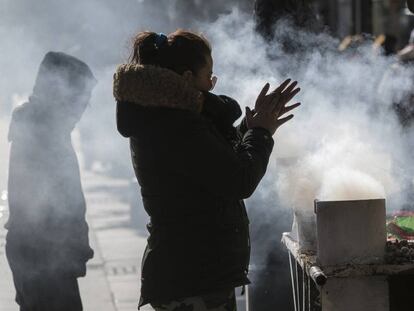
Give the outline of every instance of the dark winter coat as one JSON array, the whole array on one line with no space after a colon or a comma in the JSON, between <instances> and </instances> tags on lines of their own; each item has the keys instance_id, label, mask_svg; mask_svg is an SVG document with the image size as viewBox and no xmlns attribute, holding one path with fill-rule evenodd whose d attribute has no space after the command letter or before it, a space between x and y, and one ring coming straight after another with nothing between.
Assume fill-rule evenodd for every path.
<instances>
[{"instance_id":1,"label":"dark winter coat","mask_svg":"<svg viewBox=\"0 0 414 311\"><path fill-rule=\"evenodd\" d=\"M117 100L117 119L118 129L123 136L129 137L134 168L141 190L144 206L152 221L148 226L150 234L142 265L141 305L154 302L167 302L173 299L198 295L221 289L228 289L249 283L247 276L250 247L247 214L242 200L252 194L265 172L273 144L272 136L264 129L246 129L245 125L236 129L231 125L240 115L238 104L226 97L217 97L211 94L202 94L188 85L182 77L169 70L150 66L124 65L119 67L114 79L114 95Z\"/></svg>"},{"instance_id":2,"label":"dark winter coat","mask_svg":"<svg viewBox=\"0 0 414 311\"><path fill-rule=\"evenodd\" d=\"M71 130L84 108L74 107L79 103L69 102L54 102L47 95L52 88L56 88L52 93L58 98L57 88L64 88L64 79L59 76L60 71L66 76L70 74L70 65L76 66L77 71L74 75L79 83L83 67L88 68L79 61L65 54L52 52L47 54L40 68L34 93L28 102L18 107L13 111L8 138L11 143L9 164L8 195L10 214L6 227L8 231L7 238L7 254L12 270L27 275L41 275L45 273L53 273L75 277L82 276L86 274L86 261L94 256L88 240L88 226L85 219L85 200L82 190L78 162L71 140ZM61 78L59 86L53 86L52 77ZM83 90L83 85L75 94L80 94Z\"/></svg>"}]
</instances>

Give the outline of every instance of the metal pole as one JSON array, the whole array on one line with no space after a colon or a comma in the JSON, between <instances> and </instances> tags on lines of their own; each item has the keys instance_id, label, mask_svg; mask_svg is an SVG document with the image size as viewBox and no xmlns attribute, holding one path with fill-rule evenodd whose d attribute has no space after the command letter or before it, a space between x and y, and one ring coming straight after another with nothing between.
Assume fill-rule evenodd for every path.
<instances>
[{"instance_id":1,"label":"metal pole","mask_svg":"<svg viewBox=\"0 0 414 311\"><path fill-rule=\"evenodd\" d=\"M306 276L307 278L306 274L305 269L302 269L302 310L305 311L306 311Z\"/></svg>"},{"instance_id":2,"label":"metal pole","mask_svg":"<svg viewBox=\"0 0 414 311\"><path fill-rule=\"evenodd\" d=\"M298 311L296 301L296 293L295 289L296 289L294 278L294 272L292 264L292 256L290 252L288 252L289 256L289 260L291 276L292 289L293 297L294 307L294 311Z\"/></svg>"},{"instance_id":3,"label":"metal pole","mask_svg":"<svg viewBox=\"0 0 414 311\"><path fill-rule=\"evenodd\" d=\"M246 299L246 311L250 311L249 293L249 285L246 285L245 295Z\"/></svg>"},{"instance_id":4,"label":"metal pole","mask_svg":"<svg viewBox=\"0 0 414 311\"><path fill-rule=\"evenodd\" d=\"M296 284L297 298L297 302L298 310L301 311L300 293L300 291L299 277L298 268L298 264L295 258L295 262L296 278Z\"/></svg>"},{"instance_id":5,"label":"metal pole","mask_svg":"<svg viewBox=\"0 0 414 311\"><path fill-rule=\"evenodd\" d=\"M311 294L311 286L310 281L311 283L311 278L308 278L307 280L308 294L307 292L308 298L308 310L311 311L312 311L311 304L312 303L311 300L312 295Z\"/></svg>"}]
</instances>

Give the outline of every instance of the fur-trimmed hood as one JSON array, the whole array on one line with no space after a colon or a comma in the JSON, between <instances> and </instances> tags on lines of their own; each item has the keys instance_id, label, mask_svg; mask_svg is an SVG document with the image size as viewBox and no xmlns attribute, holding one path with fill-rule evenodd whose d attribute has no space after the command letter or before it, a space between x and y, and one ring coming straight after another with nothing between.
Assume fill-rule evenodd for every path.
<instances>
[{"instance_id":1,"label":"fur-trimmed hood","mask_svg":"<svg viewBox=\"0 0 414 311\"><path fill-rule=\"evenodd\" d=\"M124 64L118 67L114 77L113 92L115 99L119 102L128 102L135 103L141 106L150 107L160 107L173 108L199 112L201 111L203 99L202 93L190 85L188 81L178 74L171 70L150 65Z\"/></svg>"}]
</instances>

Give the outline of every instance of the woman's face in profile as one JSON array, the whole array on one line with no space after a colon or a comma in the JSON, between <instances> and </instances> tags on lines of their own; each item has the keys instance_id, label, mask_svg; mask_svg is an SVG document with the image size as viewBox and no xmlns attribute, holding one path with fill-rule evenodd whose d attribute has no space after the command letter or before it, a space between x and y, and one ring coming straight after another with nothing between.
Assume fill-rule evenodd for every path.
<instances>
[{"instance_id":1,"label":"woman's face in profile","mask_svg":"<svg viewBox=\"0 0 414 311\"><path fill-rule=\"evenodd\" d=\"M213 89L216 81L217 79L216 77L212 77L213 69L213 60L210 54L206 58L206 63L193 77L194 84L195 88L201 91L209 91Z\"/></svg>"}]
</instances>

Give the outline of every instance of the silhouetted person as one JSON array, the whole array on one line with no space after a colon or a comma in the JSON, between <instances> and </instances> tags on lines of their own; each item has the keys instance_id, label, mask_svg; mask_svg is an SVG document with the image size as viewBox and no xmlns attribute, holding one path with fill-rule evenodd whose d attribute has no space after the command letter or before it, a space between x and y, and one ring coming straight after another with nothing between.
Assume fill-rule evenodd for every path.
<instances>
[{"instance_id":1,"label":"silhouetted person","mask_svg":"<svg viewBox=\"0 0 414 311\"><path fill-rule=\"evenodd\" d=\"M11 143L8 186L10 215L6 228L8 229L6 251L16 290L16 301L20 306L20 311L75 311L82 310L77 278L86 274L86 262L93 257L93 250L89 247L88 226L85 219L85 201L81 185L78 162L71 140L71 133L88 104L92 90L96 81L89 67L78 59L63 53L49 52L44 58L39 69L32 95L28 102L16 108L13 112L8 138Z\"/></svg>"},{"instance_id":2,"label":"silhouetted person","mask_svg":"<svg viewBox=\"0 0 414 311\"><path fill-rule=\"evenodd\" d=\"M307 0L255 0L254 7L256 22L256 28L258 32L268 39L272 39L273 37L274 27L278 20L285 18L290 18L297 27L305 27L309 30L309 26L316 26L316 16Z\"/></svg>"},{"instance_id":3,"label":"silhouetted person","mask_svg":"<svg viewBox=\"0 0 414 311\"><path fill-rule=\"evenodd\" d=\"M398 42L397 37L391 34L385 34L385 39L383 43L384 55L386 56L390 56L395 54L397 50L397 44Z\"/></svg>"},{"instance_id":4,"label":"silhouetted person","mask_svg":"<svg viewBox=\"0 0 414 311\"><path fill-rule=\"evenodd\" d=\"M195 311L220 310L236 310L235 288L249 283L247 275L250 254L249 222L243 199L251 196L265 173L274 142L272 136L280 126L291 119L293 115L283 116L301 104L286 105L300 90L295 82L287 80L269 94L270 84L264 86L254 105L254 114L249 107L241 124L237 128L232 125L241 116L241 110L237 102L225 96L220 96L210 93L217 79L213 75L213 62L211 44L203 37L190 31L178 30L168 35L151 32L141 32L136 35L129 63L119 66L114 76L114 95L117 101L117 124L119 132L130 139L131 154L134 170L141 189L143 205L151 220L147 227L150 234L142 262L140 307L150 303L155 310L191 310Z\"/></svg>"}]
</instances>

